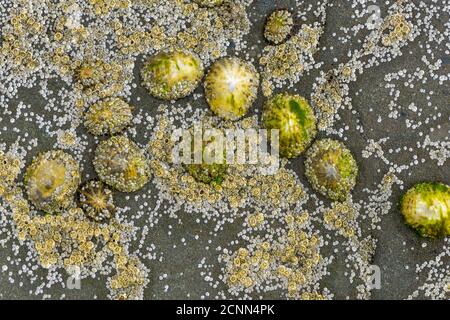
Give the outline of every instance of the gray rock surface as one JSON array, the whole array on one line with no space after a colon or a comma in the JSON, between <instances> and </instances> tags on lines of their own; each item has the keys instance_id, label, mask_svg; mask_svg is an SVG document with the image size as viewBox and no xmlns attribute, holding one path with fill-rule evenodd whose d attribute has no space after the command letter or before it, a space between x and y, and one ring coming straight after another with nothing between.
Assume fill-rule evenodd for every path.
<instances>
[{"instance_id":1,"label":"gray rock surface","mask_svg":"<svg viewBox=\"0 0 450 320\"><path fill-rule=\"evenodd\" d=\"M378 140L385 137L391 137L385 145L386 149L407 146L414 149L418 140L417 133L405 128L405 117L413 117L405 108L412 102L420 104L425 102L424 95L413 89L402 88L399 103L406 111L396 120L384 116L382 124L377 122L378 116L387 114L390 99L383 80L386 73L403 69L412 70L420 64L424 49L420 47L420 38L427 35L422 35L404 49L404 55L365 72L350 88L356 115L346 110L341 111L341 122L350 124L346 142L357 158L360 168L360 176L354 195L354 199L363 199L368 196L363 192L364 188L374 189L388 167L379 159L373 157L366 159L361 156L361 152L366 146L369 139ZM199 298L208 291L213 298L218 290L211 288L201 275L197 266L202 258L206 256L208 264L217 263L214 273L220 273L215 248L234 239L241 226L239 222L225 226L218 236L212 239L209 251L204 250L214 225L197 224L190 214L179 214L179 221L164 216L152 231L147 242L156 244L157 252L164 252L164 259L160 262L153 260L150 266L149 284L145 291L145 299L174 299ZM434 257L442 247L443 241L422 240L404 224L396 204L402 191L396 186L391 200L394 204L388 215L382 217L381 230L372 234L379 240L373 263L381 267L382 288L373 292L373 299L404 299L420 285L414 266ZM325 62L320 69L326 71L337 65L333 58L339 63L347 60L347 52L360 46L361 35L354 38L351 43L340 43L333 34L341 26L351 26L357 22L352 16L352 9L346 1L333 1L334 7L329 9L325 34L321 39L321 48L328 48L317 53L316 60ZM450 179L448 162L440 167L420 148L412 153L429 160L409 172L401 175L406 187L425 180L440 180L448 183ZM253 23L252 31L245 40L261 49L265 44L262 33L265 18L275 7L289 7L294 1L257 0L250 8L250 17ZM355 298L355 285L349 283L342 254L336 254L337 259L329 268L330 275L323 278L322 286L328 288L338 299ZM7 272L0 273L0 291L3 299L33 299L42 297L33 293L41 281L33 282L26 276L14 276L15 284L8 281L8 272L19 272L10 267ZM97 298L106 298L107 292L105 285L106 277L82 280L82 290L65 290L58 283L50 289L45 289L45 293L51 293L51 298L58 298L63 294L69 299ZM434 122L433 126L441 125L432 133L436 139L444 139L449 133L448 87L444 88L437 83L431 82L422 87L435 92L433 105L442 108L442 117ZM56 139L43 135L43 130L28 123L18 123L14 125L26 131L32 136L39 137L39 151L51 149ZM137 80L137 85L130 102L138 108L150 108L160 103L148 95ZM46 102L32 89L23 89L16 102L21 101L41 108ZM314 71L299 82L294 89L306 97L310 96L314 79L319 75L318 71ZM303 171L303 157L290 162L288 166L297 172L303 184L309 186ZM411 162L411 151L388 155L397 165ZM0 268L9 258L18 259L11 254L13 250L8 243L0 252ZM9 144L15 141L15 133L3 131L0 136L1 142ZM119 206L127 204L133 210L134 203L126 201L123 194L116 197ZM200 108L208 108L202 98L192 102ZM261 295L265 298L280 298L278 291ZM260 110L265 99L260 95L255 107ZM141 62L135 66L135 79L138 80ZM356 129L357 120L364 128L364 133L359 133ZM26 248L18 248L20 257L26 257ZM252 57L257 58L260 50L247 52ZM4 117L0 127L8 126L8 119ZM93 174L92 167L85 167L85 173ZM37 269L36 274L45 275L48 271ZM168 235L167 225L172 225L172 236ZM28 163L35 154L34 150L28 154ZM90 147L95 147L94 138L89 138ZM162 282L158 278L163 274L169 275ZM52 81L55 88L62 84L57 81ZM181 244L181 238L186 238L187 246ZM192 238L194 234L201 236L197 241ZM150 182L146 188L154 188ZM204 89L198 88L196 92L200 93ZM43 114L48 119L52 114ZM188 97L180 102L190 101ZM146 128L137 128L138 132ZM85 130L81 125L79 130ZM23 283L18 282L19 277Z\"/></svg>"}]
</instances>

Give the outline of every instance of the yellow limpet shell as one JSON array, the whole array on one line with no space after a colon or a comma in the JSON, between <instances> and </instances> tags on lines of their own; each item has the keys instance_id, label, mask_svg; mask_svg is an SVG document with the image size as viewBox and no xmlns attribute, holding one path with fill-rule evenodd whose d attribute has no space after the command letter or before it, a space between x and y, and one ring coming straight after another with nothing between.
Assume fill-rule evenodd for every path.
<instances>
[{"instance_id":1,"label":"yellow limpet shell","mask_svg":"<svg viewBox=\"0 0 450 320\"><path fill-rule=\"evenodd\" d=\"M317 140L307 151L307 157L305 163L305 174L314 189L318 192L332 200L339 201L344 201L348 196L355 185L358 173L358 166L351 152L342 142L330 139Z\"/></svg>"},{"instance_id":2,"label":"yellow limpet shell","mask_svg":"<svg viewBox=\"0 0 450 320\"><path fill-rule=\"evenodd\" d=\"M78 163L68 154L59 150L53 150L39 155L34 159L31 165L27 168L24 181L28 197L33 204L39 209L49 213L57 213L69 207L73 202L73 197L80 183L80 173Z\"/></svg>"},{"instance_id":3,"label":"yellow limpet shell","mask_svg":"<svg viewBox=\"0 0 450 320\"><path fill-rule=\"evenodd\" d=\"M403 195L400 202L401 210L407 224L418 232L422 236L432 238L445 237L450 235L450 187L446 184L434 182L427 182L418 184L411 188Z\"/></svg>"},{"instance_id":4,"label":"yellow limpet shell","mask_svg":"<svg viewBox=\"0 0 450 320\"><path fill-rule=\"evenodd\" d=\"M131 106L120 98L110 98L112 99L107 99L94 104L88 109L84 116L84 125L90 133L94 135L113 134L121 132L123 130L131 123L133 115Z\"/></svg>"},{"instance_id":5,"label":"yellow limpet shell","mask_svg":"<svg viewBox=\"0 0 450 320\"><path fill-rule=\"evenodd\" d=\"M192 93L197 87L204 74L203 66L199 57L193 53L185 50L173 49L174 50L162 51L150 57L144 65L141 74L143 85L149 90L150 94L158 98L166 100L173 100L185 97Z\"/></svg>"},{"instance_id":6,"label":"yellow limpet shell","mask_svg":"<svg viewBox=\"0 0 450 320\"><path fill-rule=\"evenodd\" d=\"M148 181L150 177L149 166L146 158L142 150L131 140L124 136L114 136L109 139L101 142L95 152L95 156L93 161L94 167L100 179L108 185L122 192L133 192L142 188Z\"/></svg>"},{"instance_id":7,"label":"yellow limpet shell","mask_svg":"<svg viewBox=\"0 0 450 320\"><path fill-rule=\"evenodd\" d=\"M235 57L231 58L224 58L214 63L206 77L205 82L205 93L206 99L212 111L217 115L228 120L236 120L245 115L255 100L257 96L259 81L259 75L253 65L238 58Z\"/></svg>"}]
</instances>

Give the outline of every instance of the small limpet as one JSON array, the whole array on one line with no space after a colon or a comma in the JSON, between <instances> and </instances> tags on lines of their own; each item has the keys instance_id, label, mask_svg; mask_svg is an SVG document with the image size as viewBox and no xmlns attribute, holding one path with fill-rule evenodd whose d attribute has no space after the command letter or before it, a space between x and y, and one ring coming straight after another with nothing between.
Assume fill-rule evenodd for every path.
<instances>
[{"instance_id":1,"label":"small limpet","mask_svg":"<svg viewBox=\"0 0 450 320\"><path fill-rule=\"evenodd\" d=\"M268 17L266 23L264 31L264 35L266 39L274 44L279 44L285 41L291 33L294 24L293 20L292 15L288 10L276 10Z\"/></svg>"},{"instance_id":2,"label":"small limpet","mask_svg":"<svg viewBox=\"0 0 450 320\"><path fill-rule=\"evenodd\" d=\"M94 104L88 109L84 116L84 124L88 131L93 135L114 134L121 132L123 130L131 123L133 115L131 106L120 98L110 98L112 99L107 99Z\"/></svg>"},{"instance_id":3,"label":"small limpet","mask_svg":"<svg viewBox=\"0 0 450 320\"><path fill-rule=\"evenodd\" d=\"M206 184L215 185L221 185L227 173L228 167L226 163L226 150L222 149L222 154L216 154L214 146L212 145L214 142L214 138L210 138L209 140L203 142L201 150L201 157L202 163L194 163L185 165L186 170L192 177L198 181ZM193 160L196 158L193 149Z\"/></svg>"},{"instance_id":4,"label":"small limpet","mask_svg":"<svg viewBox=\"0 0 450 320\"><path fill-rule=\"evenodd\" d=\"M350 150L342 143L338 141L330 139L323 139L315 142L307 152L307 157L305 163L306 175L313 188L318 192L332 200L340 201L344 201L355 186L358 173L358 166Z\"/></svg>"},{"instance_id":5,"label":"small limpet","mask_svg":"<svg viewBox=\"0 0 450 320\"><path fill-rule=\"evenodd\" d=\"M101 142L95 152L95 156L93 161L94 167L100 179L108 185L122 192L133 192L142 188L148 181L150 177L149 166L146 158L142 150L131 140L124 136L114 136L109 139Z\"/></svg>"},{"instance_id":6,"label":"small limpet","mask_svg":"<svg viewBox=\"0 0 450 320\"><path fill-rule=\"evenodd\" d=\"M57 213L69 207L73 202L73 197L80 183L80 173L78 163L68 154L59 150L53 150L41 154L36 157L26 171L24 181L27 194L31 202L39 209L49 213Z\"/></svg>"},{"instance_id":7,"label":"small limpet","mask_svg":"<svg viewBox=\"0 0 450 320\"><path fill-rule=\"evenodd\" d=\"M185 97L192 93L197 87L204 74L203 66L201 61L197 55L188 51L187 50L176 50L162 51L150 57L144 65L141 74L143 84L149 91L152 96L166 100L173 100Z\"/></svg>"},{"instance_id":8,"label":"small limpet","mask_svg":"<svg viewBox=\"0 0 450 320\"><path fill-rule=\"evenodd\" d=\"M104 185L101 181L95 180L89 181L81 187L80 192L79 199L81 207L87 216L98 222L101 222L111 218L114 214L116 209L113 202L113 194L111 190Z\"/></svg>"}]
</instances>

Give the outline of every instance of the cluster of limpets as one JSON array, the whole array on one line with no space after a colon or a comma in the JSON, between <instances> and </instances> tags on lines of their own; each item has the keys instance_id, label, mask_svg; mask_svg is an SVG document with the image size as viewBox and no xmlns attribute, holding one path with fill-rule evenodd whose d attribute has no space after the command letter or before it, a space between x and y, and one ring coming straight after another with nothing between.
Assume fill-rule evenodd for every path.
<instances>
[{"instance_id":1,"label":"cluster of limpets","mask_svg":"<svg viewBox=\"0 0 450 320\"><path fill-rule=\"evenodd\" d=\"M94 135L115 134L120 132L126 128L131 123L133 116L131 106L120 98L110 98L94 104L88 109L84 116L84 125L90 133Z\"/></svg>"},{"instance_id":2,"label":"cluster of limpets","mask_svg":"<svg viewBox=\"0 0 450 320\"><path fill-rule=\"evenodd\" d=\"M135 143L125 136L114 136L106 140L101 142L98 146L95 152L95 156L93 161L94 167L100 179L113 188L123 192L134 192L142 188L148 181L150 177L149 165L144 153Z\"/></svg>"},{"instance_id":3,"label":"cluster of limpets","mask_svg":"<svg viewBox=\"0 0 450 320\"><path fill-rule=\"evenodd\" d=\"M334 201L344 201L355 185L359 167L349 149L341 142L329 139L318 140L308 149L317 133L317 121L313 110L306 99L300 96L286 93L280 93L269 99L264 107L262 119L263 126L268 129L279 129L279 145L280 155L287 158L297 158L308 148L306 163L306 175L314 190Z\"/></svg>"},{"instance_id":4,"label":"cluster of limpets","mask_svg":"<svg viewBox=\"0 0 450 320\"><path fill-rule=\"evenodd\" d=\"M246 114L257 97L259 82L259 74L253 65L236 57L227 57L217 61L211 66L204 83L206 100L212 111L217 115L227 120L237 120ZM142 83L154 97L166 100L176 100L190 95L196 88L203 77L204 71L202 62L196 54L180 49L172 49L166 51L162 51L150 57L144 65L141 71Z\"/></svg>"},{"instance_id":5,"label":"cluster of limpets","mask_svg":"<svg viewBox=\"0 0 450 320\"><path fill-rule=\"evenodd\" d=\"M421 236L426 237L433 238L450 236L450 186L440 183L427 182L418 184L413 187L406 192L401 199L400 203L401 211L407 224L416 230Z\"/></svg>"},{"instance_id":6,"label":"cluster of limpets","mask_svg":"<svg viewBox=\"0 0 450 320\"><path fill-rule=\"evenodd\" d=\"M218 116L227 120L237 120L247 113L256 98L259 84L259 75L253 65L236 57L231 58L223 58L215 62L211 67L205 79L205 96L208 104L213 112ZM152 96L162 99L171 100L182 98L192 93L198 85L204 74L202 62L196 55L185 50L175 49L161 52L148 59L141 71L142 82ZM201 148L201 163L185 164L185 170L198 181L207 184L220 185L224 179L227 172L227 166L224 161L225 155L221 156L220 161L209 162L205 161L207 150L212 141L206 141Z\"/></svg>"},{"instance_id":7,"label":"cluster of limpets","mask_svg":"<svg viewBox=\"0 0 450 320\"><path fill-rule=\"evenodd\" d=\"M280 154L285 157L290 158L298 157L311 143L317 134L316 123L316 118L313 110L305 98L298 95L292 95L284 93L276 95L267 101L263 112L262 121L265 128L270 129L279 129L279 134Z\"/></svg>"},{"instance_id":8,"label":"cluster of limpets","mask_svg":"<svg viewBox=\"0 0 450 320\"><path fill-rule=\"evenodd\" d=\"M46 152L39 155L34 159L31 165L27 168L25 176L25 183L26 191L30 200L35 206L38 209L48 213L58 213L70 207L73 203L73 197L80 183L80 173L78 163L67 153L58 150Z\"/></svg>"},{"instance_id":9,"label":"cluster of limpets","mask_svg":"<svg viewBox=\"0 0 450 320\"><path fill-rule=\"evenodd\" d=\"M143 67L141 72L142 82L152 95L158 98L166 100L173 100L182 98L187 96L195 90L203 76L204 72L202 63L198 56L191 52L177 49L159 52L155 55L150 57Z\"/></svg>"},{"instance_id":10,"label":"cluster of limpets","mask_svg":"<svg viewBox=\"0 0 450 320\"><path fill-rule=\"evenodd\" d=\"M291 34L294 23L292 15L290 11L283 9L279 10L275 10L267 19L264 31L264 37L270 42L274 44L279 44L285 41L289 36Z\"/></svg>"},{"instance_id":11,"label":"cluster of limpets","mask_svg":"<svg viewBox=\"0 0 450 320\"><path fill-rule=\"evenodd\" d=\"M253 65L236 57L227 57L216 61L211 67L205 79L205 97L210 108L218 116L226 120L237 120L246 114L256 98L259 84L259 75ZM290 158L298 157L311 145L317 133L317 121L313 110L306 99L298 95L283 93L274 96L268 100L264 108L262 119L263 126L267 129L275 129L279 130L280 153L283 157ZM151 57L144 66L142 72L143 84L153 96L164 99L175 99L183 97L191 93L197 86L203 75L202 62L194 55L182 50L174 50L165 52L161 52ZM358 170L356 162L351 154L343 144L334 141L330 142L335 148L329 151L327 146L330 140L318 141L309 154L307 162L307 176L314 189L333 200L344 200L355 185ZM221 158L220 163L205 163L204 154L207 145L202 145L202 163L185 165L186 171L198 181L208 184L220 185L227 173L227 166ZM123 186L118 188L114 187L119 190L123 190Z\"/></svg>"}]
</instances>

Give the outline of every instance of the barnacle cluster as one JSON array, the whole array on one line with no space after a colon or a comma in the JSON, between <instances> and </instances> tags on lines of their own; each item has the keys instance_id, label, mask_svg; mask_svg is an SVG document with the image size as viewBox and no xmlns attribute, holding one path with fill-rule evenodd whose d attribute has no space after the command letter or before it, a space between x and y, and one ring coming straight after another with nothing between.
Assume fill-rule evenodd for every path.
<instances>
[{"instance_id":1,"label":"barnacle cluster","mask_svg":"<svg viewBox=\"0 0 450 320\"><path fill-rule=\"evenodd\" d=\"M402 213L407 224L418 232L421 236L433 238L450 236L450 188L447 184L432 182L425 182L414 186L403 195L400 204Z\"/></svg>"},{"instance_id":2,"label":"barnacle cluster","mask_svg":"<svg viewBox=\"0 0 450 320\"><path fill-rule=\"evenodd\" d=\"M324 212L323 219L326 226L333 230L337 230L340 234L347 238L351 238L355 237L356 233L355 224L356 226L356 220L358 216L358 212L350 204L343 202L333 202L332 207Z\"/></svg>"},{"instance_id":3,"label":"barnacle cluster","mask_svg":"<svg viewBox=\"0 0 450 320\"><path fill-rule=\"evenodd\" d=\"M330 139L323 139L315 142L308 151L305 163L306 175L313 188L318 192L333 200L345 200L355 185L358 172L358 166L350 150L341 142Z\"/></svg>"},{"instance_id":4,"label":"barnacle cluster","mask_svg":"<svg viewBox=\"0 0 450 320\"><path fill-rule=\"evenodd\" d=\"M111 62L101 59L95 58L97 59L87 59L81 62L77 61L74 65L76 74L75 77L77 81L76 88L82 92L86 97L95 96L102 98L114 96L123 91L124 87L124 82L127 77L126 70L126 65L117 61L111 61Z\"/></svg>"},{"instance_id":5,"label":"barnacle cluster","mask_svg":"<svg viewBox=\"0 0 450 320\"><path fill-rule=\"evenodd\" d=\"M300 30L285 42L278 45L269 45L265 47L259 62L263 68L262 77L262 91L265 96L271 96L275 88L288 84L292 85L299 81L303 73L309 70L314 63L314 54L317 50L319 39L323 31L322 27L312 27L308 25L303 25Z\"/></svg>"},{"instance_id":6,"label":"barnacle cluster","mask_svg":"<svg viewBox=\"0 0 450 320\"><path fill-rule=\"evenodd\" d=\"M280 154L285 157L290 158L294 158L300 155L311 143L315 137L317 132L316 125L316 119L313 111L306 99L298 95L285 94L278 94L268 100L264 108L262 120L264 127L268 129L279 129L279 134Z\"/></svg>"},{"instance_id":7,"label":"barnacle cluster","mask_svg":"<svg viewBox=\"0 0 450 320\"><path fill-rule=\"evenodd\" d=\"M394 14L387 19L382 25L381 30L383 34L381 40L382 44L385 46L390 46L398 42L407 38L411 32L411 28L404 15L400 14Z\"/></svg>"},{"instance_id":8,"label":"barnacle cluster","mask_svg":"<svg viewBox=\"0 0 450 320\"><path fill-rule=\"evenodd\" d=\"M133 115L131 106L120 98L110 98L94 104L88 109L84 116L84 125L92 135L114 134L119 133L131 123Z\"/></svg>"},{"instance_id":9,"label":"barnacle cluster","mask_svg":"<svg viewBox=\"0 0 450 320\"><path fill-rule=\"evenodd\" d=\"M271 242L265 241L252 245L247 248L241 247L234 254L223 257L227 262L226 282L235 290L250 290L258 284L273 281L285 282L288 295L288 297L302 299L302 295L307 294L305 290L314 278L315 273L320 269L320 264L323 259L320 250L322 240L318 234L308 234L303 228L309 219L309 215L306 211L297 215L288 214L285 217L287 224L287 230L278 240ZM316 298L320 298L319 294ZM314 299L312 295L310 299Z\"/></svg>"},{"instance_id":10,"label":"barnacle cluster","mask_svg":"<svg viewBox=\"0 0 450 320\"><path fill-rule=\"evenodd\" d=\"M192 0L196 3L201 6L210 7L218 6L220 5L225 1L223 0Z\"/></svg>"},{"instance_id":11,"label":"barnacle cluster","mask_svg":"<svg viewBox=\"0 0 450 320\"><path fill-rule=\"evenodd\" d=\"M337 111L343 100L343 80L348 80L352 75L354 71L350 66L346 66L337 72L330 71L324 78L322 83L317 88L312 97L312 102L318 114L318 126L319 130L323 130L330 126Z\"/></svg>"},{"instance_id":12,"label":"barnacle cluster","mask_svg":"<svg viewBox=\"0 0 450 320\"><path fill-rule=\"evenodd\" d=\"M32 163L27 169L24 181L28 197L33 204L39 209L49 213L53 213L60 212L73 204L73 197L80 183L80 173L78 163L67 153L58 150L46 152L39 155L34 159Z\"/></svg>"},{"instance_id":13,"label":"barnacle cluster","mask_svg":"<svg viewBox=\"0 0 450 320\"><path fill-rule=\"evenodd\" d=\"M235 120L240 118L246 114L256 98L259 82L259 76L254 66L250 63L234 57L235 58L224 58L214 63L206 77L205 82L205 93L206 99L212 111L217 115L225 119L231 120Z\"/></svg>"},{"instance_id":14,"label":"barnacle cluster","mask_svg":"<svg viewBox=\"0 0 450 320\"><path fill-rule=\"evenodd\" d=\"M147 160L142 150L131 140L124 136L114 136L106 140L101 142L95 152L95 157L93 161L95 169L100 179L108 185L122 192L133 192L142 188L149 180L150 174Z\"/></svg>"},{"instance_id":15,"label":"barnacle cluster","mask_svg":"<svg viewBox=\"0 0 450 320\"><path fill-rule=\"evenodd\" d=\"M157 180L164 184L172 197L191 203L207 202L211 205L219 205L221 201L225 201L235 208L241 206L246 199L251 198L261 206L287 207L301 201L306 197L303 187L296 181L295 176L284 167L279 168L271 175L263 174L259 171L261 163L242 165L231 163L224 164L215 172L220 173L219 177L224 178L220 185L213 183L205 183L195 179L192 175L186 172L186 166L179 168L171 165L171 158L174 142L172 138L171 128L173 123L168 118L162 117L158 122L154 137L148 144L148 150L151 157L151 168L155 175ZM257 128L256 117L250 117L227 123L229 129L250 128ZM202 123L208 123L211 117L202 118ZM226 175L221 172L226 166ZM204 181L209 181L209 173L208 179Z\"/></svg>"},{"instance_id":16,"label":"barnacle cluster","mask_svg":"<svg viewBox=\"0 0 450 320\"><path fill-rule=\"evenodd\" d=\"M193 53L183 50L172 50L170 51L162 51L149 58L142 69L141 74L143 84L153 96L162 99L169 100L182 98L192 93L198 85L203 75L203 68L201 60Z\"/></svg>"},{"instance_id":17,"label":"barnacle cluster","mask_svg":"<svg viewBox=\"0 0 450 320\"><path fill-rule=\"evenodd\" d=\"M130 0L118 0L114 1L102 0L88 0L89 4L91 5L93 10L96 15L104 15L111 11L111 10L128 8L130 6L131 2Z\"/></svg>"}]
</instances>

